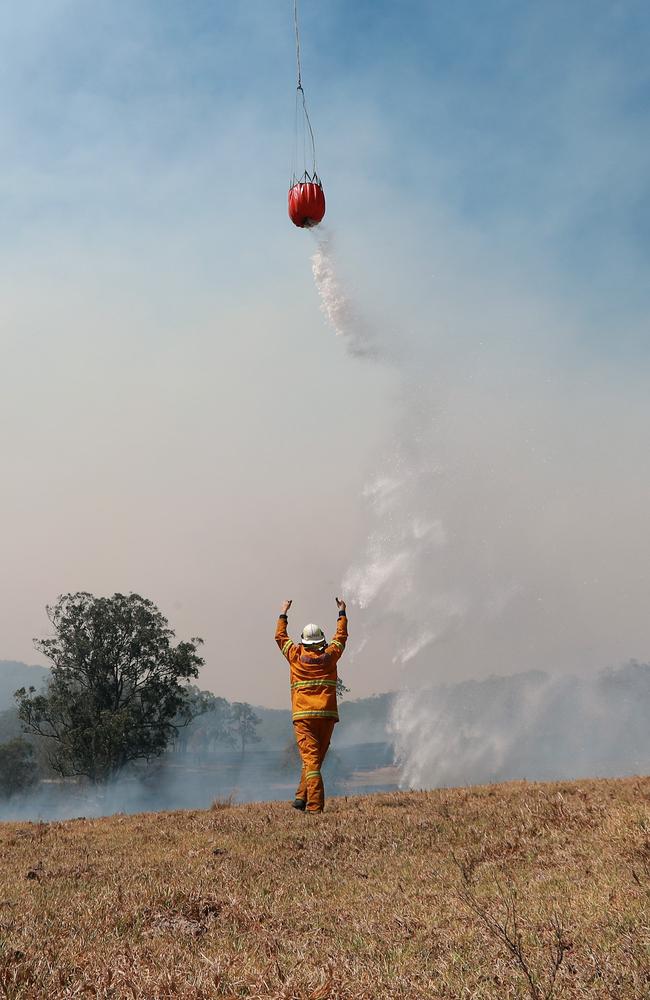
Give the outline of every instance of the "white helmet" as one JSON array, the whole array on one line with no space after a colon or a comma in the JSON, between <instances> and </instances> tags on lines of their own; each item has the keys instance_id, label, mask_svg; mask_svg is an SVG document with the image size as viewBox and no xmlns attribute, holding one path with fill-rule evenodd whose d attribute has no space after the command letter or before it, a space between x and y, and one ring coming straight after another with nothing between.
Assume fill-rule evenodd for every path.
<instances>
[{"instance_id":1,"label":"white helmet","mask_svg":"<svg viewBox=\"0 0 650 1000\"><path fill-rule=\"evenodd\" d=\"M325 644L325 637L321 628L317 625L312 623L305 626L301 634L302 644L307 647L317 647Z\"/></svg>"}]
</instances>

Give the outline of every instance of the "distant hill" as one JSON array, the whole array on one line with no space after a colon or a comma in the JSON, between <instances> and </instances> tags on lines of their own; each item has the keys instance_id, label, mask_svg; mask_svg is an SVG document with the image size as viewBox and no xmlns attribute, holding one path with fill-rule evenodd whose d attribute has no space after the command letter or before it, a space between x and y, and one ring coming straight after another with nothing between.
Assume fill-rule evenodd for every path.
<instances>
[{"instance_id":1,"label":"distant hill","mask_svg":"<svg viewBox=\"0 0 650 1000\"><path fill-rule=\"evenodd\" d=\"M337 728L336 745L343 746L368 742L381 742L389 739L386 729L393 694L383 694L369 698L357 700L342 699L339 706L342 725ZM18 688L32 686L39 689L49 675L49 669L39 666L32 666L16 661L0 660L0 713L14 708L14 693ZM290 709L272 709L255 705L255 711L261 721L258 730L263 746L276 749L283 749L292 737Z\"/></svg>"},{"instance_id":2,"label":"distant hill","mask_svg":"<svg viewBox=\"0 0 650 1000\"><path fill-rule=\"evenodd\" d=\"M32 686L39 689L49 675L49 669L39 666L32 666L16 661L0 660L0 712L14 707L14 692L19 688Z\"/></svg>"},{"instance_id":3,"label":"distant hill","mask_svg":"<svg viewBox=\"0 0 650 1000\"><path fill-rule=\"evenodd\" d=\"M335 730L334 745L338 747L348 747L356 744L390 742L391 738L388 732L388 722L395 693L387 693L356 700L339 699L339 712L341 724ZM257 731L265 747L280 749L293 739L290 709L270 709L260 706L254 706L254 710L261 721Z\"/></svg>"}]
</instances>

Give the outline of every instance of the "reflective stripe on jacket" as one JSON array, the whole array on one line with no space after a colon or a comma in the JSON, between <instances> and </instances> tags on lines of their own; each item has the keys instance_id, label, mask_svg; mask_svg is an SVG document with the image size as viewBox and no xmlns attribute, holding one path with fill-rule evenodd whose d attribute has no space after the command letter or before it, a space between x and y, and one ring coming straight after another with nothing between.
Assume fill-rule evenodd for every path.
<instances>
[{"instance_id":1,"label":"reflective stripe on jacket","mask_svg":"<svg viewBox=\"0 0 650 1000\"><path fill-rule=\"evenodd\" d=\"M345 614L339 614L335 636L322 652L314 652L300 644L296 645L287 634L287 620L285 616L279 617L276 631L275 640L290 666L290 674L292 709L292 720L297 720L310 717L338 719L336 691L337 675L337 663L344 650L348 635L347 630L347 618Z\"/></svg>"}]
</instances>

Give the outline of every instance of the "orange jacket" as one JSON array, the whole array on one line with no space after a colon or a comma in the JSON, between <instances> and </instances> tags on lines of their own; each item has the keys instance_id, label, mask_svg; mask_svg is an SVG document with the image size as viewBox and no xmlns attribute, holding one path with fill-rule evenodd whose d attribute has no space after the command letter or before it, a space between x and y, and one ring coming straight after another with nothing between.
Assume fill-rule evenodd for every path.
<instances>
[{"instance_id":1,"label":"orange jacket","mask_svg":"<svg viewBox=\"0 0 650 1000\"><path fill-rule=\"evenodd\" d=\"M275 633L275 639L281 651L290 664L290 674L293 721L310 717L331 718L338 722L336 689L337 677L337 663L344 650L348 635L346 614L341 613L338 618L335 636L324 650L320 652L311 651L301 644L296 645L289 637L287 631L287 616L280 616Z\"/></svg>"}]
</instances>

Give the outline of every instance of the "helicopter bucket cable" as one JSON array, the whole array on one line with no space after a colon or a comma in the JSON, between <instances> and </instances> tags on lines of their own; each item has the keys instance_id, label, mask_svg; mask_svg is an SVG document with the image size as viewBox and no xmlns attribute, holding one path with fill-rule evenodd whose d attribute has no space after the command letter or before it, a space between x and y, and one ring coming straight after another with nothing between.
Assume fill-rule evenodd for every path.
<instances>
[{"instance_id":1,"label":"helicopter bucket cable","mask_svg":"<svg viewBox=\"0 0 650 1000\"><path fill-rule=\"evenodd\" d=\"M298 142L298 125L297 121L299 110L299 100L301 100L303 115L308 131L311 149L312 175L317 177L315 142L314 134L307 107L305 94L302 81L300 38L298 11L298 0L294 0L294 23L296 46L297 83L296 96L296 131L295 144L297 150ZM306 161L307 157L306 144L306 130L304 130L303 139L303 151L306 173Z\"/></svg>"},{"instance_id":2,"label":"helicopter bucket cable","mask_svg":"<svg viewBox=\"0 0 650 1000\"><path fill-rule=\"evenodd\" d=\"M296 43L297 76L297 89L302 90L301 71L300 48L299 22L298 21L298 0L294 0L294 23Z\"/></svg>"}]
</instances>

